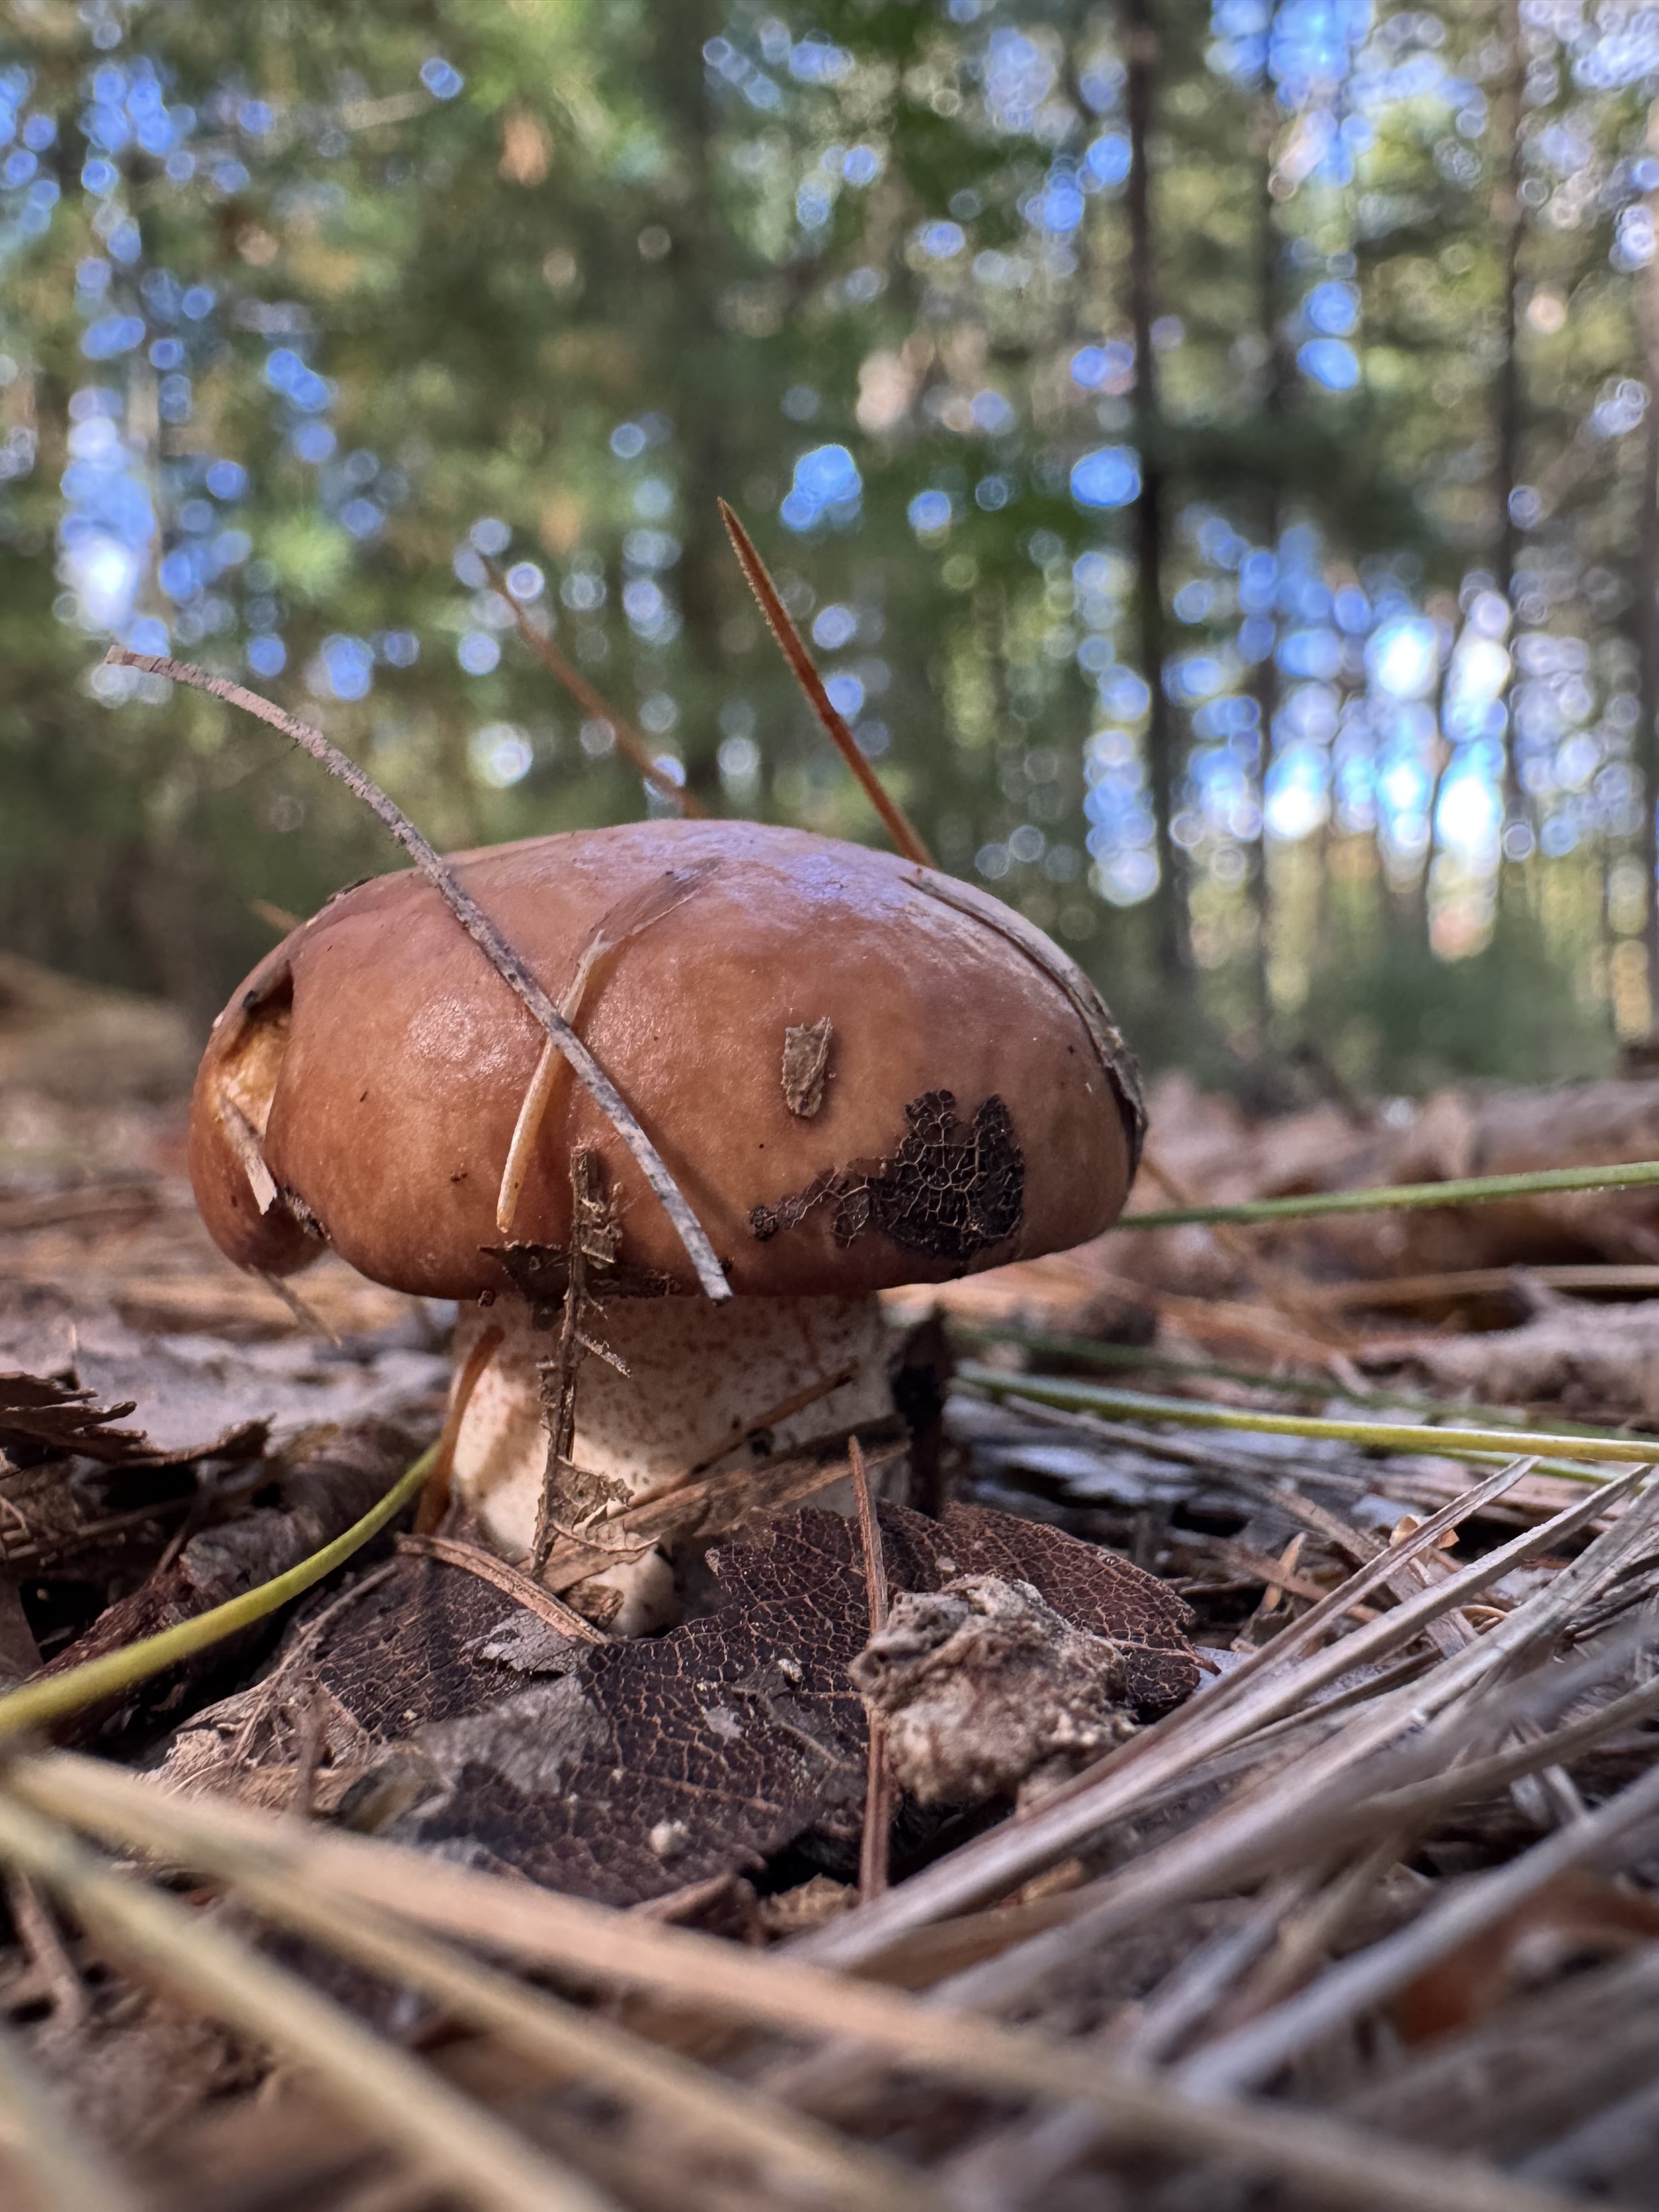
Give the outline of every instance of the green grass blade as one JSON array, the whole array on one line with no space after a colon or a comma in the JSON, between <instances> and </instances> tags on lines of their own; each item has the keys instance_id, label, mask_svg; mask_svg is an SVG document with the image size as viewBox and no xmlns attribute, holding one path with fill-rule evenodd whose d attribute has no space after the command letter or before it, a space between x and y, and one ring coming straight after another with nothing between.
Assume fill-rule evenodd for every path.
<instances>
[{"instance_id":1,"label":"green grass blade","mask_svg":"<svg viewBox=\"0 0 1659 2212\"><path fill-rule=\"evenodd\" d=\"M1361 1449L1389 1452L1425 1452L1452 1457L1511 1459L1522 1452L1549 1464L1550 1471L1581 1480L1603 1480L1602 1465L1640 1465L1659 1461L1659 1438L1607 1433L1591 1437L1516 1428L1443 1427L1279 1413L1224 1407L1120 1389L1067 1377L1014 1373L975 1363L963 1363L955 1379L996 1398L1013 1395L1110 1419L1171 1423L1187 1426L1345 1443Z\"/></svg>"},{"instance_id":2,"label":"green grass blade","mask_svg":"<svg viewBox=\"0 0 1659 2212\"><path fill-rule=\"evenodd\" d=\"M428 1448L370 1510L343 1534L283 1574L195 1618L54 1675L35 1679L0 1697L0 1737L48 1725L106 1697L113 1696L258 1622L325 1579L379 1533L422 1488L442 1447L441 1442Z\"/></svg>"},{"instance_id":3,"label":"green grass blade","mask_svg":"<svg viewBox=\"0 0 1659 2212\"><path fill-rule=\"evenodd\" d=\"M947 1334L953 1342L1007 1343L1058 1358L1131 1370L1158 1370L1200 1380L1222 1380L1282 1395L1374 1408L1396 1408L1431 1422L1448 1422L1455 1426L1473 1423L1525 1431L1530 1417L1514 1407L1471 1401L1448 1402L1403 1389L1358 1389L1328 1376L1288 1376L1265 1370L1185 1357L1054 1332L1024 1330L1017 1326L965 1322L951 1315L946 1317ZM1603 1425L1563 1420L1554 1433L1595 1439L1614 1433Z\"/></svg>"},{"instance_id":4,"label":"green grass blade","mask_svg":"<svg viewBox=\"0 0 1659 2212\"><path fill-rule=\"evenodd\" d=\"M1121 1216L1115 1227L1121 1230L1150 1230L1200 1224L1249 1224L1281 1220L1385 1210L1446 1206L1565 1192L1659 1185L1659 1162L1649 1161L1574 1169L1545 1170L1514 1174L1310 1194L1231 1204L1190 1206Z\"/></svg>"}]
</instances>

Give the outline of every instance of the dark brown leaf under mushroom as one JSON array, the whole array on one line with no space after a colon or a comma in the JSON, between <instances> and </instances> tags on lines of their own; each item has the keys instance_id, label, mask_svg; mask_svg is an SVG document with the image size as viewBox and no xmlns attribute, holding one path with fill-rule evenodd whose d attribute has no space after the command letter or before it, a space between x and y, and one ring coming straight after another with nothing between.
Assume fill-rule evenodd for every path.
<instances>
[{"instance_id":1,"label":"dark brown leaf under mushroom","mask_svg":"<svg viewBox=\"0 0 1659 2212\"><path fill-rule=\"evenodd\" d=\"M713 1554L720 1609L659 1638L604 1647L573 1646L477 1578L432 1560L406 1560L362 1601L346 1606L307 1660L365 1771L349 1816L375 1820L375 1746L394 1814L381 1832L486 1866L507 1866L546 1886L623 1905L766 1858L812 1832L847 1844L857 1835L864 1796L866 1722L848 1670L868 1637L867 1601L856 1527L839 1515L809 1509ZM962 1572L1012 1571L1079 1629L1113 1635L1121 1650L1125 1702L1146 1715L1175 1704L1196 1684L1197 1667L1182 1632L1188 1608L1158 1582L1109 1553L1048 1528L985 1510L954 1506L941 1522L886 1504L879 1516L894 1588L933 1591ZM206 1779L200 1736L204 1724L230 1739L247 1723L246 1699L199 1720L187 1763ZM276 1741L253 1755L277 1765L292 1754Z\"/></svg>"}]
</instances>

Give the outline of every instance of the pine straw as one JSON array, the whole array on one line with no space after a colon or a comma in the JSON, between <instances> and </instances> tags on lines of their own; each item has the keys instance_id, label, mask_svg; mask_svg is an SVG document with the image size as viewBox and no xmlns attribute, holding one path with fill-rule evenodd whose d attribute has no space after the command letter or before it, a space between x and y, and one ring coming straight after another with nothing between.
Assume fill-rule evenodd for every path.
<instances>
[{"instance_id":1,"label":"pine straw","mask_svg":"<svg viewBox=\"0 0 1659 2212\"><path fill-rule=\"evenodd\" d=\"M529 2064L556 2103L578 2082L618 2101L678 2203L724 2204L732 2179L750 2202L890 2206L1039 2204L1079 2165L1134 2176L1135 2202L1226 2203L1239 2176L1322 2204L1515 2212L1567 2202L1552 2183L1606 2166L1609 2144L1659 2123L1629 2080L1609 2074L1608 2130L1583 2138L1597 2108L1593 2080L1552 2138L1517 2142L1529 2172L1504 2172L1473 2095L1461 2130L1419 2133L1387 2095L1425 2062L1394 2045L1386 2008L1425 1971L1507 1924L1575 1870L1631 1867L1659 1839L1659 1767L1626 1772L1659 1707L1644 1662L1644 1614L1659 1595L1659 1496L1638 1468L1425 1583L1412 1579L1526 1477L1524 1459L1484 1475L1467 1494L1384 1547L1201 1693L1052 1796L798 1942L766 1953L333 1830L163 1788L113 1765L60 1753L19 1754L0 1794L0 1859L40 1882L131 1973L179 1993L298 2069L409 2171L468 2204L634 2203L615 2160L538 2142L267 1960L227 1923L120 1874L89 1844L201 1877L236 1901L236 1917L301 1935ZM1486 1817L1515 1822L1532 1778L1553 1772L1598 1803L1461 1884L1425 1883L1425 1908L1379 1928L1378 1908L1399 1864L1425 1838ZM1136 2002L1115 1998L1125 1940L1158 1947L1163 1963ZM1481 2041L1508 2032L1503 2012L1470 2024L1449 2046L1477 2084ZM1077 1854L1085 1879L1026 1902L995 1902ZM1608 1984L1614 2028L1650 2002L1652 1978ZM1468 1610L1497 1596L1500 1610L1475 1634ZM629 2002L606 2019L588 2008L605 1992ZM3 2079L7 2107L40 2108Z\"/></svg>"}]
</instances>

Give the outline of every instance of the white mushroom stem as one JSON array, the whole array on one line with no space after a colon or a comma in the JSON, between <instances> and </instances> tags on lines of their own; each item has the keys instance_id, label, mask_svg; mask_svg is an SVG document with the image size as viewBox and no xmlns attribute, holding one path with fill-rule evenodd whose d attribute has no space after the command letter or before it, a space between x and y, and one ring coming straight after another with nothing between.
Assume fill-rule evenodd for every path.
<instances>
[{"instance_id":1,"label":"white mushroom stem","mask_svg":"<svg viewBox=\"0 0 1659 2212\"><path fill-rule=\"evenodd\" d=\"M561 1518L605 1541L605 1521L586 1528L602 1487L610 1493L609 1513L697 1474L742 1464L757 1425L773 1450L805 1443L890 1412L887 1340L879 1301L871 1297L738 1298L719 1305L698 1297L613 1299L585 1323L628 1368L624 1375L603 1358L584 1358L578 1379L569 1506L555 1500ZM534 1328L527 1302L503 1294L489 1309L464 1308L455 1337L459 1358L488 1326L503 1329L503 1341L474 1393L457 1441L453 1491L477 1516L488 1539L515 1561L532 1550L548 1456L538 1365L553 1353L555 1333ZM672 1613L672 1570L659 1553L604 1570L592 1583L618 1593L621 1608L608 1625L624 1635L660 1626Z\"/></svg>"}]
</instances>

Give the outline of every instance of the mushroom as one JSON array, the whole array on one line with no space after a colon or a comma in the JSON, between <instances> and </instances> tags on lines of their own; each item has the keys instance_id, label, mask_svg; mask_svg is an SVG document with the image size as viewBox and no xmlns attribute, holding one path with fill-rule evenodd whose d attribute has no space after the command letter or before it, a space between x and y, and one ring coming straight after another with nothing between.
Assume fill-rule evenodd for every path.
<instances>
[{"instance_id":1,"label":"mushroom","mask_svg":"<svg viewBox=\"0 0 1659 2212\"><path fill-rule=\"evenodd\" d=\"M455 1457L454 1487L488 1540L518 1559L532 1547L547 1458L541 1372L577 1226L604 1356L582 1364L567 1487L553 1510L569 1527L716 1464L762 1422L779 1448L890 1412L879 1291L1070 1247L1108 1226L1127 1195L1144 1122L1132 1064L1088 979L1028 922L988 896L901 858L788 829L681 819L550 836L456 856L453 872L553 994L636 1113L719 1253L734 1296L718 1304L701 1296L678 1236L620 1139L427 882L404 872L340 893L256 967L215 1024L191 1102L191 1173L202 1218L222 1249L244 1267L283 1276L330 1248L371 1279L407 1292L460 1301L457 1354L494 1326L504 1338L469 1407ZM580 1590L583 1607L629 1632L665 1618L672 1576L658 1556L609 1566Z\"/></svg>"}]
</instances>

